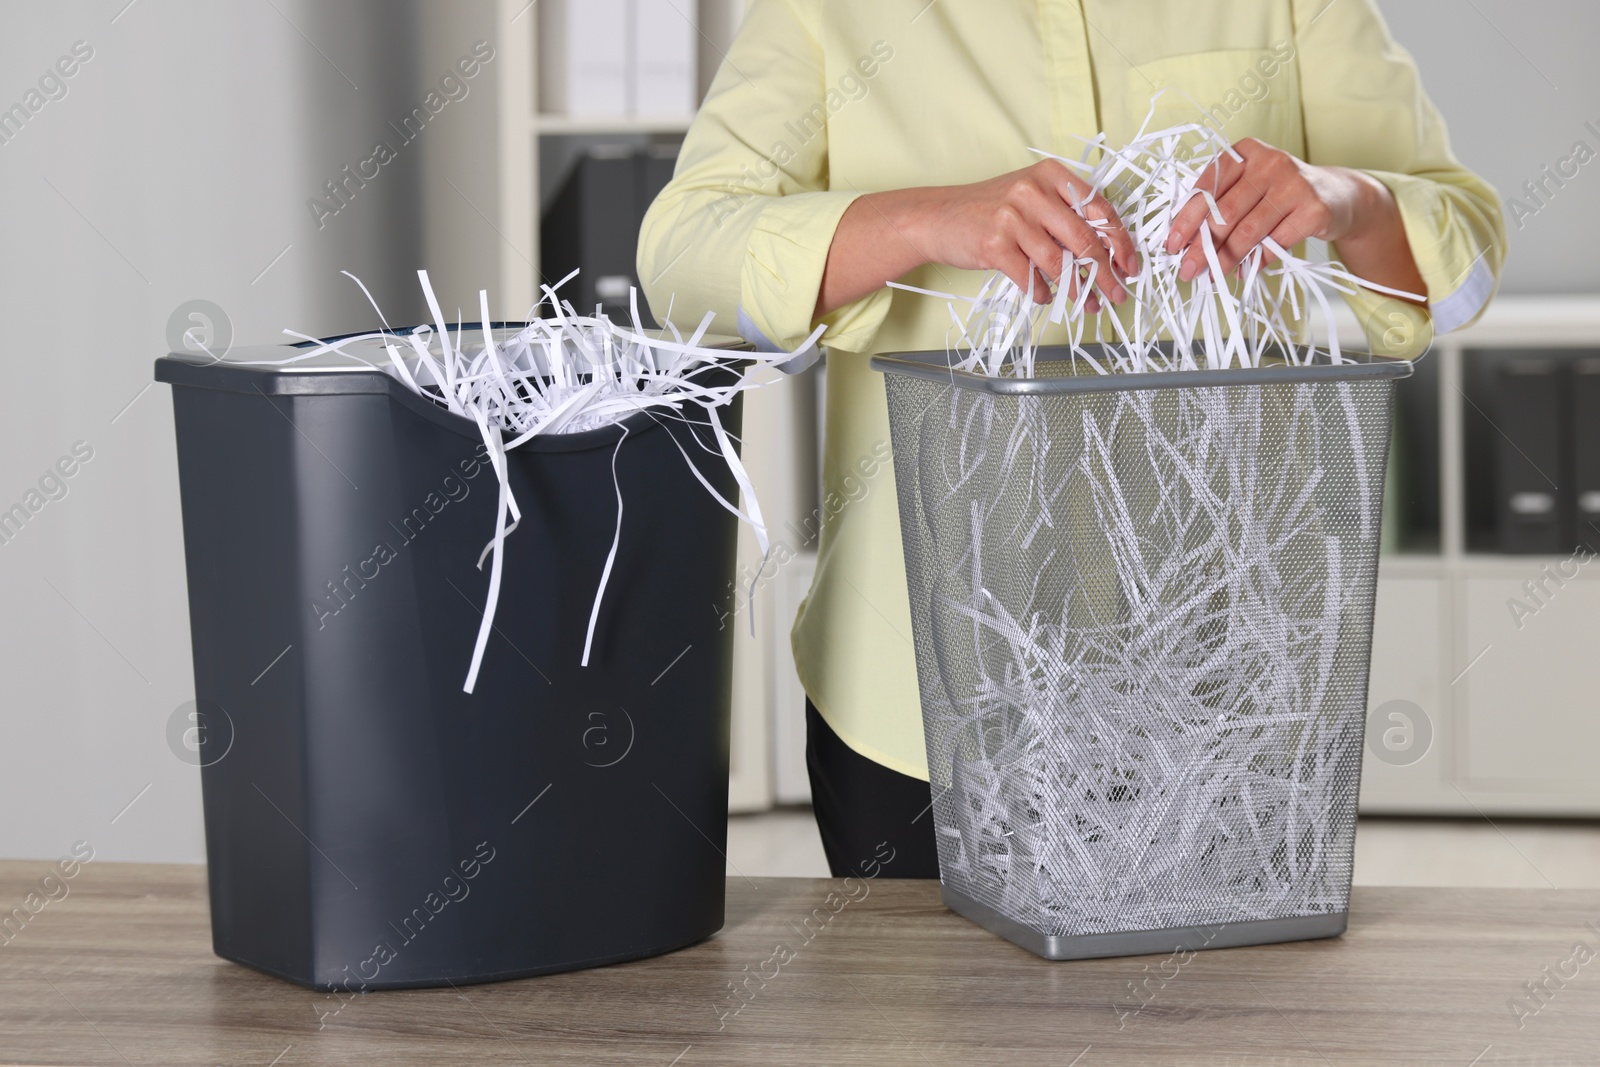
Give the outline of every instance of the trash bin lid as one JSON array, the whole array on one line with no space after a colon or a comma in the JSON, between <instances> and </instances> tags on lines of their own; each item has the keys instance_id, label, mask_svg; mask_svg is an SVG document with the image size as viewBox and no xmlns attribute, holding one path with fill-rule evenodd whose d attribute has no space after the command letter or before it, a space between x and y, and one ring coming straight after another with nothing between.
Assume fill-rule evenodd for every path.
<instances>
[{"instance_id":1,"label":"trash bin lid","mask_svg":"<svg viewBox=\"0 0 1600 1067\"><path fill-rule=\"evenodd\" d=\"M870 366L879 372L922 378L994 395L1050 395L1196 387L1400 379L1413 374L1412 361L1345 351L1345 362L1334 363L1321 351L1312 363L1267 365L1251 368L1206 369L1102 374L1087 366L1078 371L1040 375L1030 378L992 376L955 369L947 351L929 351L872 356ZM1068 346L1041 346L1035 350L1036 365L1066 366L1075 362ZM1096 344L1083 346L1093 352L1105 346Z\"/></svg>"},{"instance_id":2,"label":"trash bin lid","mask_svg":"<svg viewBox=\"0 0 1600 1067\"><path fill-rule=\"evenodd\" d=\"M342 351L326 351L305 357L304 352L317 346L314 342L235 347L216 358L204 352L173 352L156 360L154 377L157 382L218 390L271 395L338 395L387 393L396 388L409 393L390 370L390 357L380 337L365 337L342 346ZM737 337L709 334L700 340L701 347L734 351L750 349L748 343ZM497 343L513 338L524 326L516 323L491 323L491 331ZM450 333L461 333L470 347L481 335L479 323L451 324ZM396 346L413 372L418 362L408 343ZM363 337L364 332L321 339L323 344L347 338ZM671 339L664 330L645 331L648 337ZM438 355L439 342L436 334L430 338L430 349ZM412 326L392 332L396 337L410 334Z\"/></svg>"}]
</instances>

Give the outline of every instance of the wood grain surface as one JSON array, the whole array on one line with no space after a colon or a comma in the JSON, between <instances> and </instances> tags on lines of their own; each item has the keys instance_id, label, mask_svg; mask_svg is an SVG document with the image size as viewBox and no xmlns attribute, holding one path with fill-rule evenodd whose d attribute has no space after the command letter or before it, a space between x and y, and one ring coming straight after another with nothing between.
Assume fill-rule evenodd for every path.
<instances>
[{"instance_id":1,"label":"wood grain surface","mask_svg":"<svg viewBox=\"0 0 1600 1067\"><path fill-rule=\"evenodd\" d=\"M490 985L337 997L304 990L212 956L203 868L92 863L0 950L0 1063L35 1065L167 1065L634 1064L658 1067L905 1064L1105 1067L1109 1065L1600 1064L1600 956L1574 950L1580 943L1600 954L1600 894L1595 891L1357 888L1349 932L1339 940L1060 964L1039 960L944 909L932 883L730 878L727 927L714 939L669 956L589 971ZM0 915L22 904L50 864L0 862Z\"/></svg>"}]
</instances>

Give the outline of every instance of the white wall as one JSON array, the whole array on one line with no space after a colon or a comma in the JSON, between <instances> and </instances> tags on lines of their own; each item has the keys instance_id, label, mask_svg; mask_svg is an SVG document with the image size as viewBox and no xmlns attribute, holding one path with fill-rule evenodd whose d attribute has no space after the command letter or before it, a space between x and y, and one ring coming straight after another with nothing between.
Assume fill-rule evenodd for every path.
<instances>
[{"instance_id":1,"label":"white wall","mask_svg":"<svg viewBox=\"0 0 1600 1067\"><path fill-rule=\"evenodd\" d=\"M528 101L513 95L520 87L531 90L532 28L537 12L523 0L412 0L411 31L415 39L414 75L420 91L436 85L477 41L488 41L496 55L469 87L461 107L451 104L418 142L418 160L413 165L419 200L412 222L421 233L420 262L408 265L405 286L415 290L414 266L426 266L443 308L464 308L464 322L479 319L478 290L489 290L491 316L500 319L524 319L536 293L535 206L525 193L532 183L533 157L527 146ZM501 144L515 147L502 159ZM513 88L500 89L502 80Z\"/></svg>"},{"instance_id":2,"label":"white wall","mask_svg":"<svg viewBox=\"0 0 1600 1067\"><path fill-rule=\"evenodd\" d=\"M203 858L197 771L169 752L165 729L172 710L193 696L170 398L166 386L150 386L152 361L167 350L168 316L183 302L200 297L223 307L240 342L276 341L285 325L319 334L367 327L372 315L339 268L361 275L394 321L416 320L422 312L412 272L438 238L422 224L424 154L451 129L493 114L495 95L488 80L445 109L320 231L306 203L341 167L369 156L376 139L400 140L386 125L422 102L423 89L489 27L435 24L426 48L416 44L423 19L407 4L360 0L220 4L183 0L47 5L11 0L0 7L0 109L12 105L78 40L94 55L0 152L0 320L8 373L0 398L0 510L20 501L50 465L82 439L95 456L0 554L0 857L54 857L84 838L106 859L197 862ZM456 179L463 189L484 193L470 172ZM445 270L465 290L459 259ZM495 215L493 189L481 210Z\"/></svg>"},{"instance_id":3,"label":"white wall","mask_svg":"<svg viewBox=\"0 0 1600 1067\"><path fill-rule=\"evenodd\" d=\"M1575 141L1585 139L1590 150L1600 153L1600 66L1595 53L1600 44L1600 7L1588 0L1378 0L1394 34L1416 59L1426 87L1447 120L1457 156L1494 185L1502 197L1523 196L1519 187L1571 152ZM1600 161L1599 157L1584 167L1519 229L1507 211L1510 251L1501 291L1505 294L1600 294Z\"/></svg>"}]
</instances>

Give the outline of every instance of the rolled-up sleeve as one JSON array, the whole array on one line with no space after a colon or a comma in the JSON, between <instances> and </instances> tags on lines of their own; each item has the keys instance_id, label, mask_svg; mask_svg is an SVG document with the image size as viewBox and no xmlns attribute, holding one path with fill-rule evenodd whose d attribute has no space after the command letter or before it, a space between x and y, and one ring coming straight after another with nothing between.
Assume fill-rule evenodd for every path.
<instances>
[{"instance_id":1,"label":"rolled-up sleeve","mask_svg":"<svg viewBox=\"0 0 1600 1067\"><path fill-rule=\"evenodd\" d=\"M839 220L859 193L829 190L825 61L814 31L789 0L755 0L684 140L674 177L645 215L638 250L638 270L650 307L660 318L671 305L674 320L693 321L712 310L724 330L732 328L763 351L795 351L815 327L814 312L828 253ZM869 345L889 308L890 292L882 290L825 316L827 346L860 352Z\"/></svg>"},{"instance_id":2,"label":"rolled-up sleeve","mask_svg":"<svg viewBox=\"0 0 1600 1067\"><path fill-rule=\"evenodd\" d=\"M1425 351L1435 333L1451 332L1478 319L1497 287L1507 246L1504 222L1495 190L1453 157L1444 123L1424 91L1413 59L1393 40L1373 0L1296 0L1295 19L1308 163L1357 167L1383 183L1395 197L1415 261L1426 286L1427 310L1365 290L1348 301L1365 326L1373 352L1394 356L1415 356Z\"/></svg>"}]
</instances>

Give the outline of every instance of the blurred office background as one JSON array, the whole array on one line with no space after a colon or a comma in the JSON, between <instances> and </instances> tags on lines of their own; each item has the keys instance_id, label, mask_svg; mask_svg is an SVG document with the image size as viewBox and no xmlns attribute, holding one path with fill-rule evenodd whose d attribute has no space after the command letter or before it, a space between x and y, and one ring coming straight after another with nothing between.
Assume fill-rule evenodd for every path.
<instances>
[{"instance_id":1,"label":"blurred office background","mask_svg":"<svg viewBox=\"0 0 1600 1067\"><path fill-rule=\"evenodd\" d=\"M479 288L490 290L493 314L521 318L544 279L583 265L584 301L625 302L638 216L667 174L686 126L743 14L743 0L242 0L118 0L66 5L0 2L0 303L9 375L0 403L0 510L40 489L45 504L0 546L0 857L54 857L82 838L109 860L203 861L198 771L173 748L171 725L193 693L169 391L150 384L151 362L192 331L212 346L277 341L286 327L318 336L370 328L376 316L343 269L364 281L392 324L425 318L414 271L428 268L445 307L476 309ZM1458 156L1529 209L1516 212L1502 294L1484 326L1441 342L1404 391L1379 605L1364 810L1373 816L1449 816L1451 823L1374 822L1363 839L1366 880L1600 880L1594 818L1600 817L1600 565L1572 562L1590 512L1600 522L1600 458L1600 162L1600 71L1589 54L1600 35L1600 10L1579 0L1385 0L1381 6L1449 123ZM823 873L806 805L801 694L787 652L787 628L811 574L803 553L758 598L756 636L739 638L731 800L739 812L778 814L737 820L730 844L747 872ZM802 523L816 509L816 374L753 396L748 455L774 524ZM593 34L610 34L612 49L573 48Z\"/></svg>"}]
</instances>

